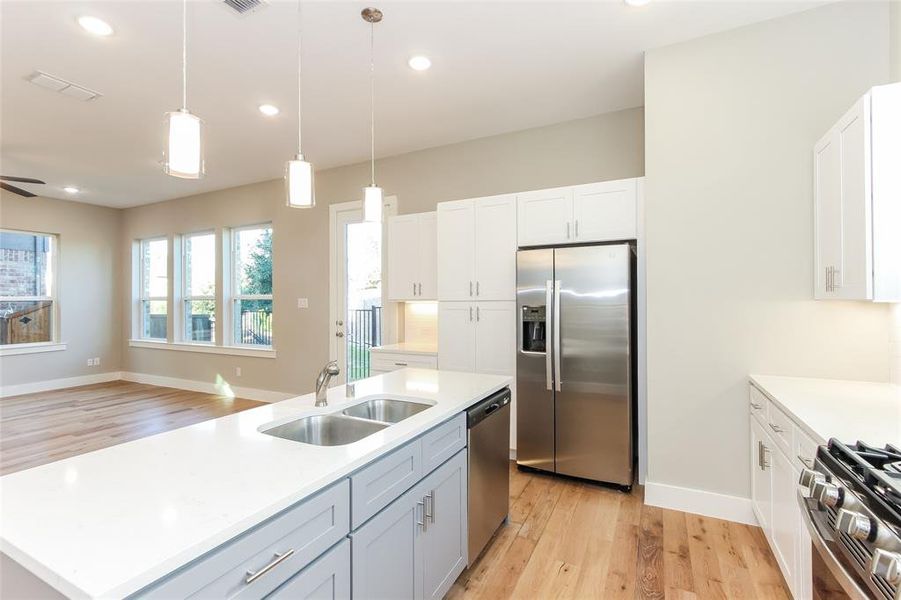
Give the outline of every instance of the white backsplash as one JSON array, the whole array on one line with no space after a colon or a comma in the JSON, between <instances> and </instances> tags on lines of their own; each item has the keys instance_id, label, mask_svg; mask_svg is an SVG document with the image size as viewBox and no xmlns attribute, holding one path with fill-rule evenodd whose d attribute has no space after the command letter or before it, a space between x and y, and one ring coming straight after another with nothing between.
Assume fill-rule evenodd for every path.
<instances>
[{"instance_id":1,"label":"white backsplash","mask_svg":"<svg viewBox=\"0 0 901 600\"><path fill-rule=\"evenodd\" d=\"M891 382L901 385L901 303L892 305L892 314L890 336L891 374Z\"/></svg>"},{"instance_id":2,"label":"white backsplash","mask_svg":"<svg viewBox=\"0 0 901 600\"><path fill-rule=\"evenodd\" d=\"M437 302L406 302L404 309L404 342L411 343L437 343Z\"/></svg>"}]
</instances>

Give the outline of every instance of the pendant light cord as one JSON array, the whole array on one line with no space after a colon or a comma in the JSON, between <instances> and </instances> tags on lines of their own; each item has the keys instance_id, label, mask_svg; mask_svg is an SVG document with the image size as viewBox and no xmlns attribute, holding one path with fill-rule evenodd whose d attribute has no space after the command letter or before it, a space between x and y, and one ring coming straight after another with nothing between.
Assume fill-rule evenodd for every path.
<instances>
[{"instance_id":1,"label":"pendant light cord","mask_svg":"<svg viewBox=\"0 0 901 600\"><path fill-rule=\"evenodd\" d=\"M186 23L187 9L187 0L183 0L183 21L182 26L183 41L182 64L183 86L183 96L182 109L187 111L187 27Z\"/></svg>"},{"instance_id":2,"label":"pendant light cord","mask_svg":"<svg viewBox=\"0 0 901 600\"><path fill-rule=\"evenodd\" d=\"M371 131L371 186L375 188L374 143L375 132L374 117L374 22L370 22L370 79Z\"/></svg>"},{"instance_id":3,"label":"pendant light cord","mask_svg":"<svg viewBox=\"0 0 901 600\"><path fill-rule=\"evenodd\" d=\"M302 53L302 20L301 1L298 0L297 7L297 19L298 43L297 50L298 54L297 59L297 98L298 120L297 127L298 155L302 155L302 119L301 100L302 94L301 75Z\"/></svg>"}]
</instances>

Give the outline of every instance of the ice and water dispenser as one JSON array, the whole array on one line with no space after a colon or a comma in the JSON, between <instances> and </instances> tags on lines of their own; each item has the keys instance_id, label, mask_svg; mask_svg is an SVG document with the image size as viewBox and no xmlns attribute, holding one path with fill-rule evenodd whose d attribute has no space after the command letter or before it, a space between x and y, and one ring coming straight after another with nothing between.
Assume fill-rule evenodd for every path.
<instances>
[{"instance_id":1,"label":"ice and water dispenser","mask_svg":"<svg viewBox=\"0 0 901 600\"><path fill-rule=\"evenodd\" d=\"M546 306L524 306L522 308L522 350L528 352L537 352L544 353L546 350Z\"/></svg>"}]
</instances>

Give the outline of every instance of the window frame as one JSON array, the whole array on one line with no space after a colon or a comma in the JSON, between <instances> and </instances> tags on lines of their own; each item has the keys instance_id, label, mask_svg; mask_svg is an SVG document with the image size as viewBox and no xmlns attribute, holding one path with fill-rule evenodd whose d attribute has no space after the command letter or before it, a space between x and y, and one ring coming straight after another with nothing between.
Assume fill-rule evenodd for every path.
<instances>
[{"instance_id":1,"label":"window frame","mask_svg":"<svg viewBox=\"0 0 901 600\"><path fill-rule=\"evenodd\" d=\"M50 287L50 294L45 296L30 295L16 296L0 296L0 302L30 302L51 301L51 318L50 337L49 341L15 344L0 344L0 350L8 351L18 349L23 349L23 353L34 352L36 348L59 345L60 333L61 329L60 324L59 277L59 267L60 235L56 233L44 232L6 228L0 228L0 232L4 233L30 235L34 236L47 237L51 240L48 264L50 271L49 283ZM6 354L19 352L3 352Z\"/></svg>"},{"instance_id":2,"label":"window frame","mask_svg":"<svg viewBox=\"0 0 901 600\"><path fill-rule=\"evenodd\" d=\"M212 301L214 306L213 315L215 320L219 306L217 279L217 274L219 267L219 249L218 245L219 239L214 228L180 234L180 268L179 320L180 324L178 328L179 333L176 337L181 343L204 346L218 346L218 338L221 334L221 327L216 328L216 322L214 321L213 329L210 341L196 341L189 338L188 333L188 303L195 301ZM213 239L213 281L214 291L212 295L189 295L188 273L188 263L187 242L189 238L211 235Z\"/></svg>"},{"instance_id":3,"label":"window frame","mask_svg":"<svg viewBox=\"0 0 901 600\"><path fill-rule=\"evenodd\" d=\"M224 304L226 320L230 324L227 336L227 345L233 347L266 350L274 349L275 342L274 319L274 306L273 293L265 294L240 294L240 274L238 270L240 264L240 249L238 245L239 233L243 231L268 228L274 240L274 229L272 221L264 221L256 223L232 227L228 231L228 245L229 249L227 263L223 263L224 271L228 273L228 289L223 291L227 294L227 300ZM236 306L242 300L269 300L272 304L273 325L270 345L256 344L245 344L236 338ZM273 278L273 292L274 290L274 272L269 275Z\"/></svg>"},{"instance_id":4,"label":"window frame","mask_svg":"<svg viewBox=\"0 0 901 600\"><path fill-rule=\"evenodd\" d=\"M138 326L137 339L145 341L161 343L169 341L169 325L173 312L173 306L169 299L170 281L172 276L170 270L172 246L167 235L144 238L137 240L138 250ZM145 270L149 265L145 264L144 255L144 244L163 240L166 244L166 267L167 289L165 296L150 296L144 285L145 281ZM144 335L145 329L145 319L144 302L163 301L167 304L166 323L166 336L162 338L155 338Z\"/></svg>"}]
</instances>

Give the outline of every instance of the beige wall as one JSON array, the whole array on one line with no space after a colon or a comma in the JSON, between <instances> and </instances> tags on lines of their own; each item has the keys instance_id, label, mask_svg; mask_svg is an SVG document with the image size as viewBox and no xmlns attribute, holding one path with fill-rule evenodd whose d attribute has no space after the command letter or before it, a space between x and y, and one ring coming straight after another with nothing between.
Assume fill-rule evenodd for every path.
<instances>
[{"instance_id":1,"label":"beige wall","mask_svg":"<svg viewBox=\"0 0 901 600\"><path fill-rule=\"evenodd\" d=\"M0 227L59 234L59 276L60 330L59 341L67 344L66 351L0 357L0 382L6 386L120 370L121 304L115 281L120 269L119 238L120 210L39 197L27 198L0 191ZM87 367L87 358L100 357L101 367Z\"/></svg>"},{"instance_id":2,"label":"beige wall","mask_svg":"<svg viewBox=\"0 0 901 600\"><path fill-rule=\"evenodd\" d=\"M122 250L129 253L133 239L265 221L273 221L275 340L277 359L224 356L128 347L123 341L123 370L210 382L220 375L234 386L298 393L311 390L317 369L327 360L330 331L328 320L328 204L361 199L361 188L368 183L368 164L359 164L316 173L317 207L308 211L284 208L282 181L266 182L124 210ZM643 109L637 108L565 123L461 143L383 159L377 162L377 180L388 195L397 195L400 214L433 210L440 201L642 175L644 171ZM121 288L126 333L131 331L131 264L124 264ZM298 297L309 298L309 309L296 309ZM239 365L243 373L239 379L234 373Z\"/></svg>"},{"instance_id":3,"label":"beige wall","mask_svg":"<svg viewBox=\"0 0 901 600\"><path fill-rule=\"evenodd\" d=\"M889 306L864 303L812 301L812 145L867 87L885 82L888 76L887 3L839 3L649 52L646 58L646 226L648 245L648 399L649 481L740 496L749 496L747 374L756 373L885 381L889 379Z\"/></svg>"}]
</instances>

